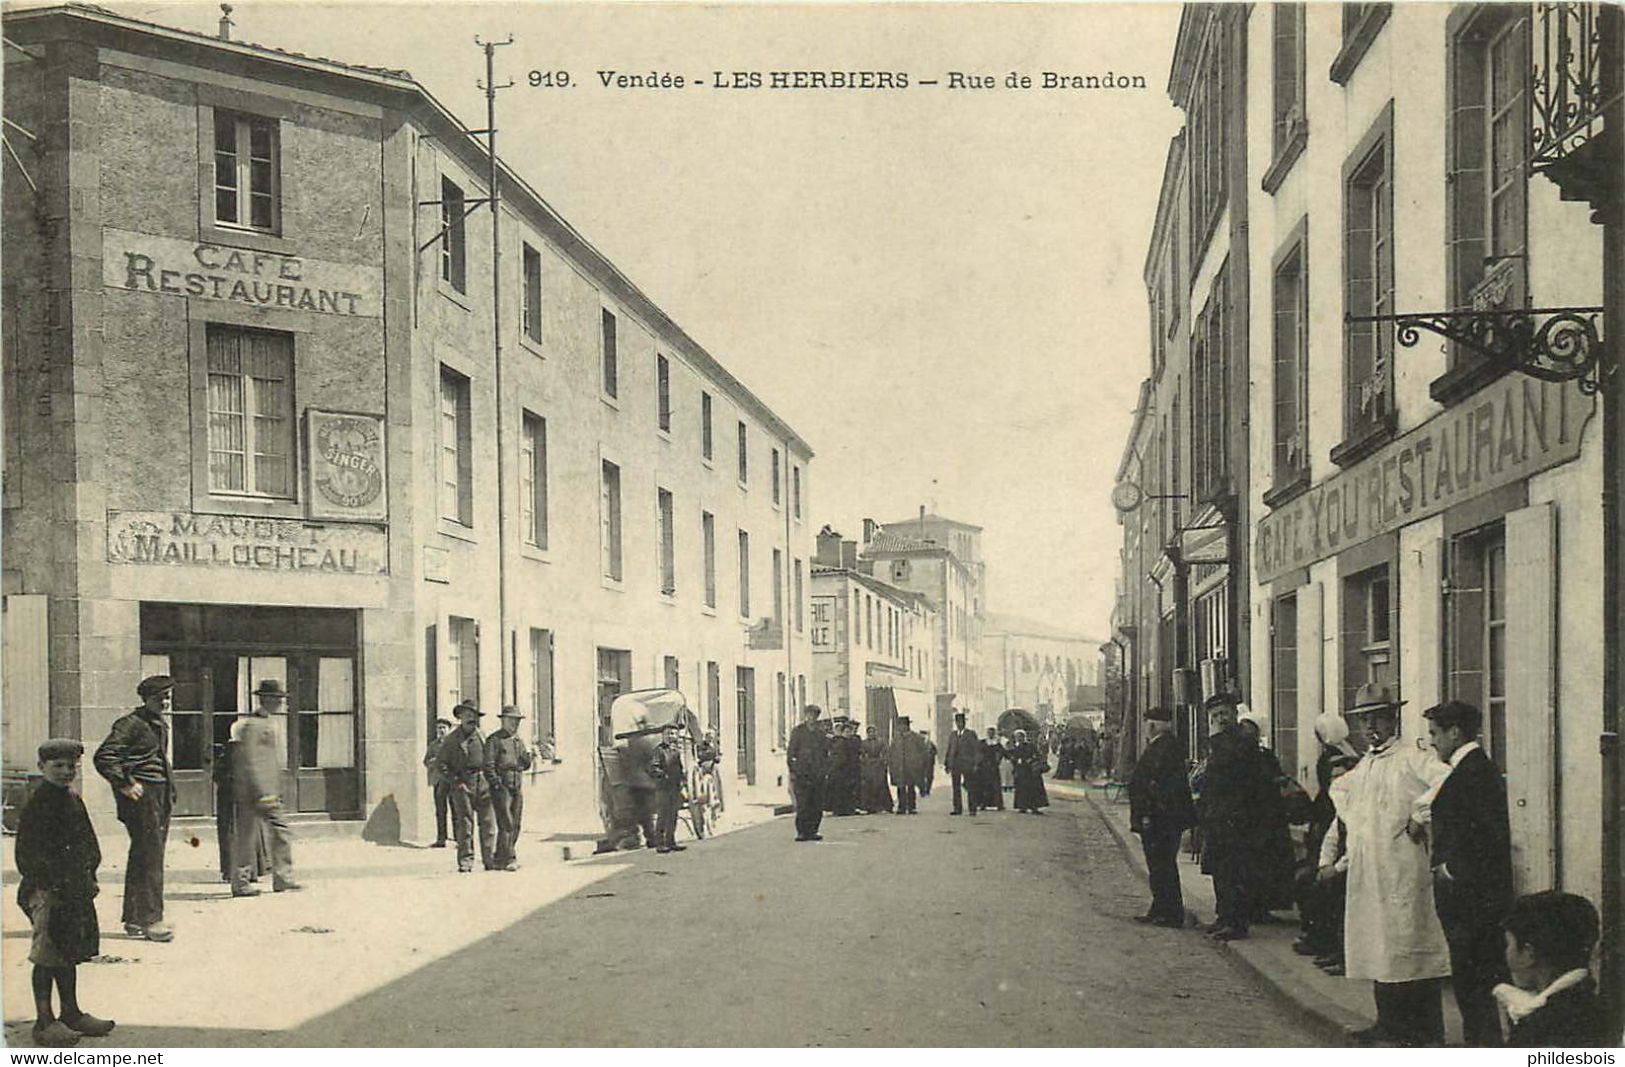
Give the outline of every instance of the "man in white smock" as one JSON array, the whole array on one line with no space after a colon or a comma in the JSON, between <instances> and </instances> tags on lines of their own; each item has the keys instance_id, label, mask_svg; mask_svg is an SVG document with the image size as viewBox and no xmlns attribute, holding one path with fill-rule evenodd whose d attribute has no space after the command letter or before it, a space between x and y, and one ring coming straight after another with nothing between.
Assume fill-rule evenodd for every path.
<instances>
[{"instance_id":1,"label":"man in white smock","mask_svg":"<svg viewBox=\"0 0 1625 1067\"><path fill-rule=\"evenodd\" d=\"M1373 980L1377 1025L1350 1035L1354 1041L1406 1045L1439 1045L1444 1037L1440 980L1450 974L1448 947L1434 907L1433 882L1427 840L1431 798L1450 770L1430 749L1406 742L1399 736L1400 703L1388 685L1370 683L1360 687L1347 716L1363 731L1370 746L1358 765L1331 785L1331 799L1346 828L1348 865L1345 922L1346 977Z\"/></svg>"}]
</instances>

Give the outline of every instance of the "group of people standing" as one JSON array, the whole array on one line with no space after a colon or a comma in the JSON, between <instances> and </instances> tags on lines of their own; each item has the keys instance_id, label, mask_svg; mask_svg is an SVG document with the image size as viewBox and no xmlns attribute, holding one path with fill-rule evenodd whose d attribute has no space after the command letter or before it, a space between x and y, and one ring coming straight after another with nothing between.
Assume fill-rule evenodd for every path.
<instances>
[{"instance_id":1,"label":"group of people standing","mask_svg":"<svg viewBox=\"0 0 1625 1067\"><path fill-rule=\"evenodd\" d=\"M469 874L473 869L477 828L480 858L486 871L517 871L517 842L522 825L524 773L532 767L536 754L517 732L524 716L516 705L504 705L499 714L500 727L487 736L479 733L479 721L484 715L472 702L464 701L455 706L456 726L444 719L437 720L435 737L430 741L423 760L435 801L437 835L430 847L446 848L448 809L457 853L457 871Z\"/></svg>"},{"instance_id":2,"label":"group of people standing","mask_svg":"<svg viewBox=\"0 0 1625 1067\"><path fill-rule=\"evenodd\" d=\"M1140 922L1178 928L1186 924L1176 857L1187 830L1196 829L1204 872L1212 877L1217 916L1207 932L1218 941L1246 938L1253 919L1284 904L1277 893L1294 861L1287 821L1307 822L1307 853L1298 880L1297 903L1304 931L1295 947L1331 973L1372 981L1377 1023L1350 1036L1358 1044L1436 1046L1444 1041L1442 981L1450 978L1468 1046L1604 1044L1600 1009L1587 963L1598 932L1597 910L1583 896L1553 891L1514 896L1506 791L1501 774L1479 742L1482 713L1463 701L1447 701L1425 710L1428 739L1401 740L1401 702L1386 684L1362 685L1345 716L1325 716L1318 722L1317 795L1309 802L1262 742L1266 724L1225 693L1207 699L1207 759L1191 770L1168 708L1152 708L1145 717L1151 738L1129 782L1131 829L1142 838L1153 902ZM1306 801L1300 816L1289 803L1295 793Z\"/></svg>"},{"instance_id":3,"label":"group of people standing","mask_svg":"<svg viewBox=\"0 0 1625 1067\"><path fill-rule=\"evenodd\" d=\"M953 793L951 815L968 814L972 816L985 809L1004 810L1001 764L1007 762L1013 772L1013 805L1017 811L1041 814L1040 809L1050 805L1042 776L1049 770L1045 748L1033 743L1024 729L1016 729L1007 743L992 726L986 729L986 738L980 739L966 725L966 715L955 713L953 731L949 736L944 754L944 764L950 775Z\"/></svg>"}]
</instances>

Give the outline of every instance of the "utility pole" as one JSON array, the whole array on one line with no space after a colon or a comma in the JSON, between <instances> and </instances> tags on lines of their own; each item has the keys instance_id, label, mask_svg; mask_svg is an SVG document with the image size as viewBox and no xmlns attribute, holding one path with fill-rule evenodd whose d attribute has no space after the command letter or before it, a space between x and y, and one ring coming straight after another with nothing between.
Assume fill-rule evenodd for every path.
<instances>
[{"instance_id":1,"label":"utility pole","mask_svg":"<svg viewBox=\"0 0 1625 1067\"><path fill-rule=\"evenodd\" d=\"M512 81L498 86L494 80L494 49L514 43L513 35L501 42L482 42L477 36L474 43L484 50L486 75L483 83L476 84L484 90L487 103L487 128L482 132L487 138L488 160L488 202L491 210L492 252L492 309L495 394L496 398L497 484L498 521L497 530L501 704L513 703L517 690L517 650L509 631L507 609L507 523L505 457L507 449L503 413L508 398L503 387L503 340L499 168L496 137L495 104L497 90L512 87Z\"/></svg>"}]
</instances>

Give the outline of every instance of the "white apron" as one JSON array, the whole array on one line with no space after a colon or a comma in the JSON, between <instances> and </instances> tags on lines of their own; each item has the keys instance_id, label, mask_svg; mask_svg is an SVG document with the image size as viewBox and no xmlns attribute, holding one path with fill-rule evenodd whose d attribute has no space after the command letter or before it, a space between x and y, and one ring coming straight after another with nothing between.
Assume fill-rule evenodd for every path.
<instances>
[{"instance_id":1,"label":"white apron","mask_svg":"<svg viewBox=\"0 0 1625 1067\"><path fill-rule=\"evenodd\" d=\"M1345 923L1346 977L1394 984L1450 975L1448 949L1435 909L1429 852L1425 845L1413 842L1403 831L1411 816L1427 823L1431 798L1449 772L1449 766L1404 738L1395 738L1383 750L1370 750L1352 770L1331 785L1332 800L1347 829L1348 872Z\"/></svg>"}]
</instances>

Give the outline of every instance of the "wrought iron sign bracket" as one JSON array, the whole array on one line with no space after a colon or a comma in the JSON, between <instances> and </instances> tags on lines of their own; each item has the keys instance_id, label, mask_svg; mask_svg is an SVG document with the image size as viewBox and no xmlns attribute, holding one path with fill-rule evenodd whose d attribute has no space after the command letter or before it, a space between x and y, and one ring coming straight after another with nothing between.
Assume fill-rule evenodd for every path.
<instances>
[{"instance_id":1,"label":"wrought iron sign bracket","mask_svg":"<svg viewBox=\"0 0 1625 1067\"><path fill-rule=\"evenodd\" d=\"M1513 369L1542 380L1556 382L1578 380L1582 393L1595 396L1600 387L1602 342L1598 326L1603 307L1560 307L1552 308L1512 308L1489 310L1452 310L1369 316L1345 316L1346 324L1394 322L1399 345L1414 348L1423 329L1460 345L1496 366Z\"/></svg>"}]
</instances>

